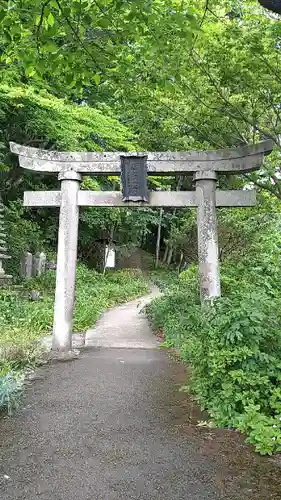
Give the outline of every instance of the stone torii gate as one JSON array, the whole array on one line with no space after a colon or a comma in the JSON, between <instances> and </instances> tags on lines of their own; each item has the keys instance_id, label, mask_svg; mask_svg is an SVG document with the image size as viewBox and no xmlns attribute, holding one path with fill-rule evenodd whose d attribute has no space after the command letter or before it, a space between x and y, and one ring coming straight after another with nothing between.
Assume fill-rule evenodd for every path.
<instances>
[{"instance_id":1,"label":"stone torii gate","mask_svg":"<svg viewBox=\"0 0 281 500\"><path fill-rule=\"evenodd\" d=\"M80 153L48 151L23 146L10 142L11 151L18 155L20 167L40 173L56 173L61 184L61 191L24 192L24 205L28 207L60 207L54 321L52 350L69 351L72 347L72 329L77 251L79 206L112 207L130 206L171 207L197 207L198 247L201 299L205 300L220 296L219 259L216 207L243 207L255 205L255 191L224 191L216 189L217 174L240 174L256 170L261 167L265 155L270 154L273 148L273 142L269 140L254 145L233 149L209 151L129 153L117 152L92 153L85 152ZM196 190L188 192L178 191L148 192L148 201L125 201L121 192L89 191L79 190L81 175L120 175L123 163L129 158L134 159L137 164L143 158L147 175L193 175ZM138 196L132 199L141 199ZM146 195L141 198L146 199Z\"/></svg>"}]
</instances>

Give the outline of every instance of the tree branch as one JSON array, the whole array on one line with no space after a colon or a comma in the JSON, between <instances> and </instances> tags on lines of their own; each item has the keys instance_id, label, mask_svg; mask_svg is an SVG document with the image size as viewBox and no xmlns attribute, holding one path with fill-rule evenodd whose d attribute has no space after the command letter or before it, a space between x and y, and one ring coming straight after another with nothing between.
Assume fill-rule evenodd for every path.
<instances>
[{"instance_id":1,"label":"tree branch","mask_svg":"<svg viewBox=\"0 0 281 500\"><path fill-rule=\"evenodd\" d=\"M267 184L266 185L262 183L257 180L253 179L247 174L243 174L243 178L244 177L249 181L261 189L265 190L269 192L274 195L277 199L281 200L281 189L279 192L279 185L277 188L277 193L273 186L271 186Z\"/></svg>"}]
</instances>

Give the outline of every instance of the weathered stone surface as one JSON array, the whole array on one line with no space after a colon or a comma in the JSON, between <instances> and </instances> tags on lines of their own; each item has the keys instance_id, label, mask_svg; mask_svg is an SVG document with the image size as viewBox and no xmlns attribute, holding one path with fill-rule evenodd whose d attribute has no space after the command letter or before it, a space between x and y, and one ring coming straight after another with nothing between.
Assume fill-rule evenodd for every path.
<instances>
[{"instance_id":1,"label":"weathered stone surface","mask_svg":"<svg viewBox=\"0 0 281 500\"><path fill-rule=\"evenodd\" d=\"M253 145L243 146L239 148L228 148L220 150L199 150L180 152L91 152L67 152L51 151L23 146L10 141L10 148L12 152L20 156L27 157L34 159L39 159L65 162L64 169L69 162L106 162L119 161L120 156L147 156L148 161L154 160L163 161L176 161L183 160L206 161L226 159L239 158L260 153L269 153L273 148L273 143L270 139Z\"/></svg>"},{"instance_id":2,"label":"weathered stone surface","mask_svg":"<svg viewBox=\"0 0 281 500\"><path fill-rule=\"evenodd\" d=\"M74 333L76 334L72 334L72 350L74 349L83 347L85 344L85 333ZM52 337L51 335L47 335L40 340L39 344L39 348L43 349L44 352L48 352L52 350Z\"/></svg>"},{"instance_id":3,"label":"weathered stone surface","mask_svg":"<svg viewBox=\"0 0 281 500\"><path fill-rule=\"evenodd\" d=\"M50 207L59 207L61 203L61 191L25 191L24 194L24 206L31 207L41 206Z\"/></svg>"},{"instance_id":4,"label":"weathered stone surface","mask_svg":"<svg viewBox=\"0 0 281 500\"><path fill-rule=\"evenodd\" d=\"M42 298L41 293L37 290L32 290L31 292L30 290L28 297L30 301L38 301L42 300Z\"/></svg>"},{"instance_id":5,"label":"weathered stone surface","mask_svg":"<svg viewBox=\"0 0 281 500\"><path fill-rule=\"evenodd\" d=\"M78 230L79 210L77 202L80 178L80 175L72 171L65 171L60 174L61 186L61 200L59 224L58 249L57 260L56 286L54 316L53 343L52 347L54 351L71 351L72 347L72 325L74 302L74 296L77 254Z\"/></svg>"},{"instance_id":6,"label":"weathered stone surface","mask_svg":"<svg viewBox=\"0 0 281 500\"><path fill-rule=\"evenodd\" d=\"M25 193L25 206L60 206L59 238L58 251L53 343L53 351L71 352L71 333L73 312L78 230L78 218L79 206L117 206L132 205L144 206L143 202L124 202L121 193L79 191L80 173L95 174L120 174L123 157L135 157L147 156L147 172L151 175L158 173L162 175L179 173L187 175L195 173L196 192L149 192L149 206L197 207L198 223L199 259L201 282L201 295L203 300L221 295L220 290L216 206L252 206L255 201L255 194L251 192L216 191L216 172L243 173L258 169L262 164L265 155L270 153L274 147L272 141L265 141L258 144L240 148L217 151L200 151L156 153L69 153L39 150L10 143L11 151L19 155L19 162L22 167L40 172L58 172L61 183L61 191L35 193L33 192Z\"/></svg>"},{"instance_id":7,"label":"weathered stone surface","mask_svg":"<svg viewBox=\"0 0 281 500\"><path fill-rule=\"evenodd\" d=\"M56 270L56 261L46 261L46 270Z\"/></svg>"},{"instance_id":8,"label":"weathered stone surface","mask_svg":"<svg viewBox=\"0 0 281 500\"><path fill-rule=\"evenodd\" d=\"M144 206L144 202L123 202L121 192L92 191L80 190L78 193L78 205L81 206ZM182 191L162 191L157 192L149 192L148 201L149 206L159 207L163 206L176 207L197 207L196 195L195 191L186 192ZM227 207L234 206L241 207L254 206L256 202L256 190L234 190L224 191L216 190L216 207ZM59 207L61 202L61 191L34 191L24 192L24 206L33 207L39 206Z\"/></svg>"},{"instance_id":9,"label":"weathered stone surface","mask_svg":"<svg viewBox=\"0 0 281 500\"><path fill-rule=\"evenodd\" d=\"M32 277L33 265L33 258L32 253L26 251L22 257L21 264L21 277L24 278L30 278Z\"/></svg>"},{"instance_id":10,"label":"weathered stone surface","mask_svg":"<svg viewBox=\"0 0 281 500\"><path fill-rule=\"evenodd\" d=\"M220 296L219 258L218 255L218 238L216 212L216 176L212 171L212 176L209 172L205 180L201 175L195 178L196 184L196 192L198 204L197 213L198 245L199 270L200 274L200 285L201 299L204 300Z\"/></svg>"},{"instance_id":11,"label":"weathered stone surface","mask_svg":"<svg viewBox=\"0 0 281 500\"><path fill-rule=\"evenodd\" d=\"M37 252L33 258L33 276L38 277L42 275L45 272L46 268L46 254L43 252Z\"/></svg>"},{"instance_id":12,"label":"weathered stone surface","mask_svg":"<svg viewBox=\"0 0 281 500\"><path fill-rule=\"evenodd\" d=\"M263 162L264 153L250 156L246 158L242 158L204 161L186 160L178 161L148 160L147 165L147 171L148 175L171 175L175 174L190 175L197 171L211 170L219 172L234 173L246 173L259 169ZM77 172L91 175L120 175L121 171L121 164L119 160L118 162L76 162L75 165ZM22 157L19 157L19 162L21 167L26 169L44 173L59 173L65 167L64 162L53 162L45 160L34 160Z\"/></svg>"},{"instance_id":13,"label":"weathered stone surface","mask_svg":"<svg viewBox=\"0 0 281 500\"><path fill-rule=\"evenodd\" d=\"M215 151L198 151L180 152L128 153L119 152L113 153L68 153L52 151L46 151L34 148L30 148L11 143L10 144L11 151L19 155L19 160L21 167L40 172L59 172L68 167L70 162L74 170L81 173L104 174L114 174L119 175L121 171L120 160L120 156L142 156L147 155L147 165L148 175L154 175L156 171L162 174L180 173L191 174L197 171L205 171L212 170L220 172L246 172L258 169L261 165L265 154L269 154L273 148L273 142L269 140L254 145L238 148Z\"/></svg>"}]
</instances>

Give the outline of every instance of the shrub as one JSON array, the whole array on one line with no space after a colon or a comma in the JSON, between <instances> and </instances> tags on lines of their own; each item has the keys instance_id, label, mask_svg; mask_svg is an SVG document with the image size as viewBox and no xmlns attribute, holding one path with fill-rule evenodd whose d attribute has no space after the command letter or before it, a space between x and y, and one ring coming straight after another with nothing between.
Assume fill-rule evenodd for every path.
<instances>
[{"instance_id":1,"label":"shrub","mask_svg":"<svg viewBox=\"0 0 281 500\"><path fill-rule=\"evenodd\" d=\"M199 302L197 269L193 267L182 273L179 278L162 297L158 298L148 306L148 314L154 327L164 331L166 345L177 347L183 361L192 367L191 379L185 389L191 392L202 408L208 411L211 418L217 426L235 428L247 435L247 441L255 446L256 450L262 454L281 452L281 304L280 259L278 247L279 236L275 239L271 236L271 245L266 237L260 248L255 247L255 251L244 260L235 263L227 262L222 266L221 276L223 296L215 300L213 306L206 302L202 307Z\"/></svg>"}]
</instances>

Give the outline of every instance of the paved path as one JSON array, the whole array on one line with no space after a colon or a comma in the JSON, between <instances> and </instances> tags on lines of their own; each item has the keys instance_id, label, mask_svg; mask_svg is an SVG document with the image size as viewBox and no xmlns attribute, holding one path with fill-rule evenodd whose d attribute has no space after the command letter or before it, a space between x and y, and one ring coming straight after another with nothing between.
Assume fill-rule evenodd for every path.
<instances>
[{"instance_id":1,"label":"paved path","mask_svg":"<svg viewBox=\"0 0 281 500\"><path fill-rule=\"evenodd\" d=\"M178 387L187 378L183 367L156 347L157 343L148 328L145 318L139 314L138 301L111 311L102 317L97 327L86 334L86 344L100 347L85 347L79 359L71 362L55 362L40 369L35 380L28 385L24 408L15 417L0 419L0 500L123 500L127 499L156 500L250 500L281 499L281 490L279 481L280 471L277 465L254 455L235 432L217 431L195 426L200 414Z\"/></svg>"},{"instance_id":2,"label":"paved path","mask_svg":"<svg viewBox=\"0 0 281 500\"><path fill-rule=\"evenodd\" d=\"M101 319L97 323L95 327L86 333L85 344L87 346L119 348L143 348L147 349L156 348L158 345L156 337L151 334L151 331L147 322L141 313L143 307L159 294L158 288L152 287L150 295L144 298L133 301L111 310L102 315Z\"/></svg>"}]
</instances>

